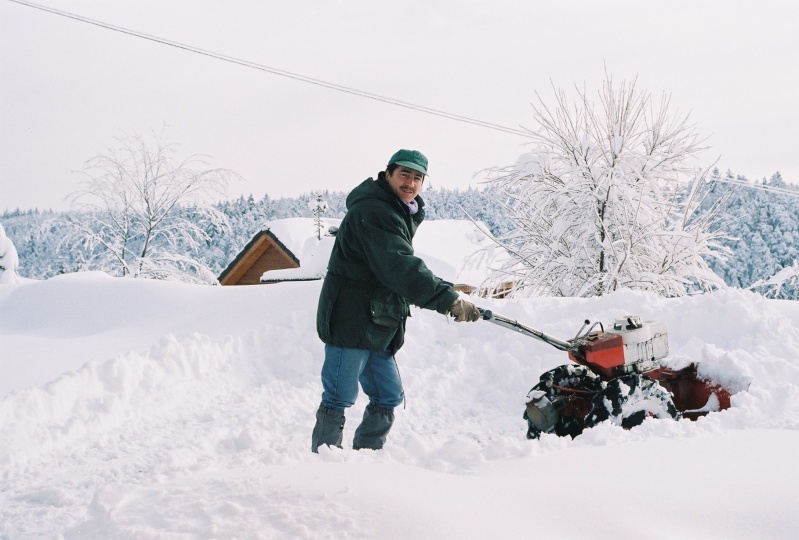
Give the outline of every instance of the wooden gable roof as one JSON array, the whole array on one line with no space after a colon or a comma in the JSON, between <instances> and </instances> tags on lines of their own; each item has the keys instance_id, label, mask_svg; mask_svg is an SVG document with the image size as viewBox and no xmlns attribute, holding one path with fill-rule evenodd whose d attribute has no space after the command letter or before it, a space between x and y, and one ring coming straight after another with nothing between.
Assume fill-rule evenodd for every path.
<instances>
[{"instance_id":1,"label":"wooden gable roof","mask_svg":"<svg viewBox=\"0 0 799 540\"><path fill-rule=\"evenodd\" d=\"M299 268L300 262L292 252L269 230L261 230L252 239L220 275L219 279L220 285L242 285L261 284L260 278L266 270L271 270L293 268Z\"/></svg>"}]
</instances>

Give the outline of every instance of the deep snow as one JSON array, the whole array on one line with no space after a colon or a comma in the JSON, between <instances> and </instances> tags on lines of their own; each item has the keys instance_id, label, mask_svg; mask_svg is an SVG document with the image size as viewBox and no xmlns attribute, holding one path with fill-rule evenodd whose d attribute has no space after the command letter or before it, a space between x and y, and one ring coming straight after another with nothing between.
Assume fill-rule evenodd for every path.
<instances>
[{"instance_id":1,"label":"deep snow","mask_svg":"<svg viewBox=\"0 0 799 540\"><path fill-rule=\"evenodd\" d=\"M668 324L672 361L698 360L715 376L733 385L752 380L748 390L733 396L733 408L693 421L652 420L630 431L604 424L573 440L546 435L539 441L525 440L524 397L543 371L567 362L564 352L486 322L454 323L438 313L413 309L405 346L397 356L407 396L384 451L323 448L318 456L309 452L313 415L319 401L322 348L313 328L320 281L243 287L216 287L108 277L98 272L0 286L0 538L487 538L538 537L581 538L795 538L799 525L799 473L794 460L799 443L799 302L768 300L740 289L670 300L628 290L592 299L550 298L478 301L482 305L560 338L571 338L586 318L608 322L630 312ZM348 414L344 443L348 443L365 405L363 396Z\"/></svg>"}]
</instances>

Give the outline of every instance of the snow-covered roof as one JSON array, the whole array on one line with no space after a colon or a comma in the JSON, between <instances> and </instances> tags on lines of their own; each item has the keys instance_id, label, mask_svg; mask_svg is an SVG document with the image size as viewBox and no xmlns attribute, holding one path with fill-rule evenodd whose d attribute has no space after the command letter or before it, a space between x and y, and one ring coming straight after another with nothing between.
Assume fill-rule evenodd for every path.
<instances>
[{"instance_id":1,"label":"snow-covered roof","mask_svg":"<svg viewBox=\"0 0 799 540\"><path fill-rule=\"evenodd\" d=\"M264 224L263 230L270 230L281 242L285 246L296 256L300 258L305 247L306 241L312 238L316 240L317 232L313 218L295 217L297 218L288 218L269 221ZM325 232L332 226L338 226L342 219L328 218L323 218L321 221L323 226L322 231Z\"/></svg>"},{"instance_id":2,"label":"snow-covered roof","mask_svg":"<svg viewBox=\"0 0 799 540\"><path fill-rule=\"evenodd\" d=\"M338 227L342 219L330 218L321 219L323 237L319 239L316 224L314 218L286 218L265 223L264 229L270 231L300 262L300 268L270 270L265 272L261 278L261 282L288 281L299 281L321 279L325 274L328 260L335 238L328 232L331 227Z\"/></svg>"},{"instance_id":3,"label":"snow-covered roof","mask_svg":"<svg viewBox=\"0 0 799 540\"><path fill-rule=\"evenodd\" d=\"M435 275L452 283L479 286L488 278L492 267L496 267L498 259L507 255L497 246L485 224L463 220L448 220L426 220L418 229L413 243L416 255L420 257ZM291 218L268 222L265 226L300 260L300 268L266 271L261 278L262 282L321 279L324 275L335 238L327 234L319 241L313 218ZM323 232L333 226L338 227L341 219L324 219Z\"/></svg>"}]
</instances>

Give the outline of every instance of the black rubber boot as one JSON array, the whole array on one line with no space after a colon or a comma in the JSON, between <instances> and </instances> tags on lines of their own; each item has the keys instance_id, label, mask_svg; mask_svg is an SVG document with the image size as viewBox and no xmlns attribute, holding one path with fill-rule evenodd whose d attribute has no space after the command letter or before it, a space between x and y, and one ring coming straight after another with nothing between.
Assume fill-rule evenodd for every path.
<instances>
[{"instance_id":1,"label":"black rubber boot","mask_svg":"<svg viewBox=\"0 0 799 540\"><path fill-rule=\"evenodd\" d=\"M343 433L345 418L343 412L332 408L320 406L316 413L316 424L312 433L312 452L318 453L318 447L322 445L336 446L342 449Z\"/></svg>"},{"instance_id":2,"label":"black rubber boot","mask_svg":"<svg viewBox=\"0 0 799 540\"><path fill-rule=\"evenodd\" d=\"M365 410L363 420L356 430L353 442L353 447L355 450L366 449L381 449L385 442L394 420L394 415L393 410L383 409L369 403Z\"/></svg>"}]
</instances>

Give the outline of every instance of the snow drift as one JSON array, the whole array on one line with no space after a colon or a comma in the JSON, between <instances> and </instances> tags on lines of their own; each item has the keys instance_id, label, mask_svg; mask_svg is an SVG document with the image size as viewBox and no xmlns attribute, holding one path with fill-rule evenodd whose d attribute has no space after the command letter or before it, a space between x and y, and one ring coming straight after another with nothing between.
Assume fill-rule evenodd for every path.
<instances>
[{"instance_id":1,"label":"snow drift","mask_svg":"<svg viewBox=\"0 0 799 540\"><path fill-rule=\"evenodd\" d=\"M794 455L799 439L799 305L736 290L670 300L628 290L592 299L480 300L481 305L568 340L587 318L608 321L631 312L668 324L672 362L698 361L707 374L731 387L751 382L748 391L733 395L732 408L695 421L650 420L630 431L603 424L573 440L544 435L540 441L525 440L524 397L543 371L567 362L564 352L485 322L455 324L437 313L413 309L406 344L397 357L407 396L385 450L374 452L322 448L319 455L310 454L310 432L319 400L322 347L315 334L314 317L320 281L243 287L216 287L116 278L89 272L0 288L0 538L284 538L373 538L508 537L530 533L564 537L791 537L799 523L791 504L799 495ZM345 446L366 404L363 396L347 414Z\"/></svg>"}]
</instances>

